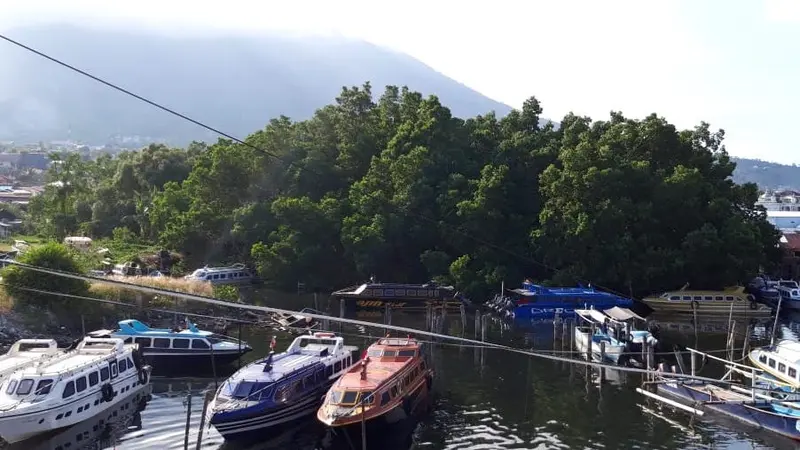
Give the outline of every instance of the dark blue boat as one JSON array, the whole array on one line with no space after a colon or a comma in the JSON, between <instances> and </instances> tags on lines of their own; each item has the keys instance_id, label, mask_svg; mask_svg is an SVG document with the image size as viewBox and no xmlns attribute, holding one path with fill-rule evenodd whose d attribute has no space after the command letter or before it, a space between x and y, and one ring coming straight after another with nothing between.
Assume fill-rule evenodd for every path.
<instances>
[{"instance_id":1,"label":"dark blue boat","mask_svg":"<svg viewBox=\"0 0 800 450\"><path fill-rule=\"evenodd\" d=\"M575 309L596 309L605 310L616 306L625 308L633 305L633 300L589 287L545 287L526 280L523 284L522 288L506 290L507 294L495 296L488 305L506 317L525 320L553 318L557 315L561 317L575 317Z\"/></svg>"},{"instance_id":2,"label":"dark blue boat","mask_svg":"<svg viewBox=\"0 0 800 450\"><path fill-rule=\"evenodd\" d=\"M330 333L319 333L297 337L285 352L278 354L270 353L267 357L247 365L226 380L208 406L209 423L227 439L246 439L276 430L298 420L311 416L320 406L323 396L334 382L352 364L357 348L343 345L343 338Z\"/></svg>"},{"instance_id":3,"label":"dark blue boat","mask_svg":"<svg viewBox=\"0 0 800 450\"><path fill-rule=\"evenodd\" d=\"M800 424L797 415L783 414L774 410L775 403L765 400L752 400L751 396L721 388L712 391L706 383L690 382L660 383L658 389L659 393L666 393L693 405L702 405L705 409L722 414L760 429L764 429L795 440L800 440Z\"/></svg>"}]
</instances>

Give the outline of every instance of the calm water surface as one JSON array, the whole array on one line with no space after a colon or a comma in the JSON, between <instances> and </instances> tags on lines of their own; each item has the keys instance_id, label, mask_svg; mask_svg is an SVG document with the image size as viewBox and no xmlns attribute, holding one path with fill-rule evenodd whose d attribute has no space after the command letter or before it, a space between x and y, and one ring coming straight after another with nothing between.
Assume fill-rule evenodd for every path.
<instances>
[{"instance_id":1,"label":"calm water surface","mask_svg":"<svg viewBox=\"0 0 800 450\"><path fill-rule=\"evenodd\" d=\"M437 373L435 411L421 422L400 427L389 436L368 443L369 449L446 449L450 450L509 449L789 449L800 448L790 441L743 427L737 423L720 420L697 419L647 400L634 391L641 381L637 374L609 372L605 384L598 384L598 373L564 363L531 358L498 350L482 350L468 346L440 344L429 347ZM162 379L153 380L151 400L145 404L123 407L110 428L81 424L40 441L13 448L66 450L85 449L183 449L186 440L187 394L192 395L187 448L196 448L205 391L214 390L214 379ZM213 428L204 427L200 448L233 450L258 449L361 449L360 442L349 443L340 436L331 436L310 417L309 422L287 430L265 442L247 446L228 445ZM510 327L494 320L488 324L487 339L509 345L558 352L568 350L569 335L553 324ZM659 320L662 342L694 346L708 350L725 348L725 322L701 321L697 334L689 321ZM253 358L266 354L273 331L244 328L243 335L256 350L249 355ZM382 328L362 329L347 327L343 329L350 343L364 348L373 340L365 335L382 336ZM458 314L449 314L445 327L449 334L473 338L476 334L471 316L463 328ZM395 325L425 328L425 315L395 314L392 320ZM788 323L778 330L786 338L800 338L800 327ZM751 332L756 339L765 337L772 324L750 324ZM287 300L270 300L271 305L300 307L297 297ZM278 333L278 348L285 347L293 337ZM740 348L746 324L737 324Z\"/></svg>"}]
</instances>

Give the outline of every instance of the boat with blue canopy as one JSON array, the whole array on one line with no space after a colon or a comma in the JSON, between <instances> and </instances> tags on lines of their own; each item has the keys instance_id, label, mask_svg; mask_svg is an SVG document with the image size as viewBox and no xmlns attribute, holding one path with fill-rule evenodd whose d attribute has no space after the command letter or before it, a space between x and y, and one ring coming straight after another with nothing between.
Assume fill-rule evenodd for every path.
<instances>
[{"instance_id":1,"label":"boat with blue canopy","mask_svg":"<svg viewBox=\"0 0 800 450\"><path fill-rule=\"evenodd\" d=\"M230 337L199 329L187 317L183 328L152 328L136 319L130 319L119 321L117 330L99 330L88 333L90 337L105 338L118 338L123 339L125 343L138 343L146 361L160 370L172 368L190 369L211 367L212 359L214 364L218 366L231 363L252 349L246 342Z\"/></svg>"},{"instance_id":2,"label":"boat with blue canopy","mask_svg":"<svg viewBox=\"0 0 800 450\"><path fill-rule=\"evenodd\" d=\"M627 308L633 305L633 300L607 292L598 290L589 285L589 287L547 287L535 284L526 279L521 288L513 289L504 289L503 295L497 295L489 302L489 306L504 316L517 319L544 319L559 316L563 318L575 316L576 309L587 309L591 308L603 310L615 307Z\"/></svg>"},{"instance_id":3,"label":"boat with blue canopy","mask_svg":"<svg viewBox=\"0 0 800 450\"><path fill-rule=\"evenodd\" d=\"M327 331L297 337L284 352L276 354L272 350L267 357L251 363L239 370L224 382L208 406L208 421L226 439L243 439L274 430L297 420L309 417L318 409L326 392L333 384L357 359L357 347L344 345L343 338ZM274 350L275 342L274 336L270 347Z\"/></svg>"}]
</instances>

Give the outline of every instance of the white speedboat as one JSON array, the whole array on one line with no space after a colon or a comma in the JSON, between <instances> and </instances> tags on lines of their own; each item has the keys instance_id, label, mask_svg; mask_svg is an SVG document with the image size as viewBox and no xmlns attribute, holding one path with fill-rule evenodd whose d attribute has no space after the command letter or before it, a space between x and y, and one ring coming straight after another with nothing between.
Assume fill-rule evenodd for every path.
<instances>
[{"instance_id":1,"label":"white speedboat","mask_svg":"<svg viewBox=\"0 0 800 450\"><path fill-rule=\"evenodd\" d=\"M0 385L0 437L11 443L22 441L41 433L70 426L92 417L137 394L149 383L151 369L144 362L136 344L125 344L122 339L110 338L90 338L86 337L73 350L17 371L7 377Z\"/></svg>"},{"instance_id":2,"label":"white speedboat","mask_svg":"<svg viewBox=\"0 0 800 450\"><path fill-rule=\"evenodd\" d=\"M13 372L33 364L37 361L52 357L62 352L62 350L58 349L56 341L51 339L21 339L13 344L6 354L0 356L0 381Z\"/></svg>"}]
</instances>

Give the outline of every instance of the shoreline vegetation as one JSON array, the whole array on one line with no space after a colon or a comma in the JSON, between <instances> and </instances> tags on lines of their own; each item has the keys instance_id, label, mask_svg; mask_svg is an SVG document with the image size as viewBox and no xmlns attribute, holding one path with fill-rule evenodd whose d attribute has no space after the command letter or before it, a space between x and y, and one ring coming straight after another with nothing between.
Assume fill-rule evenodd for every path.
<instances>
[{"instance_id":1,"label":"shoreline vegetation","mask_svg":"<svg viewBox=\"0 0 800 450\"><path fill-rule=\"evenodd\" d=\"M503 281L513 283L529 278L546 284L571 285L586 283L636 298L686 284L712 289L744 282L763 270L769 272L779 263L778 234L757 202L757 185L732 182L734 166L723 145L724 134L702 123L692 130L680 130L655 113L637 121L614 111L604 121L568 114L557 123L542 121L542 107L534 97L501 119L492 114L457 119L436 97L389 85L377 100L368 84L344 88L333 104L320 108L311 119L298 122L281 116L246 138L247 145L221 139L214 143L195 142L182 149L153 144L139 151L85 161L76 153L53 154L45 191L32 199L24 215L24 234L39 237L25 256L38 251L37 261L81 271L100 269L103 258L118 263L136 261L152 268L153 258L168 251L172 274L185 274L202 265L248 263L273 287L290 290L302 281L309 289L330 291L371 277L394 282L436 281L453 285L478 302ZM10 295L19 302L68 306L68 300L14 291L14 285L132 301L137 295L113 288L26 277L12 267L3 270L5 306ZM90 236L95 242L91 252L70 251L59 244L67 236ZM194 289L176 280L152 279L139 282L166 283L177 290ZM220 292L231 300L239 298L233 291Z\"/></svg>"}]
</instances>

